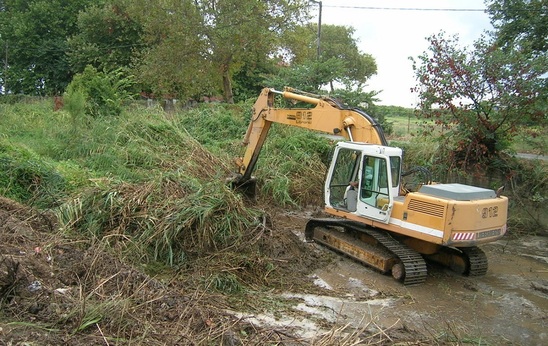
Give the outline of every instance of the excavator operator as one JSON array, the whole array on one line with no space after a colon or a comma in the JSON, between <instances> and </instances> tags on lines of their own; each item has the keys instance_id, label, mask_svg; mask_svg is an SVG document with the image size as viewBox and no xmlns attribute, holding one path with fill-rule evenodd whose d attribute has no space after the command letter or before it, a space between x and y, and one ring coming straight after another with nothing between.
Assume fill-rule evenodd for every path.
<instances>
[{"instance_id":1,"label":"excavator operator","mask_svg":"<svg viewBox=\"0 0 548 346\"><path fill-rule=\"evenodd\" d=\"M347 187L344 194L344 204L346 208L350 211L354 211L356 210L357 198L358 194L357 191L359 186L359 182L357 181L351 181Z\"/></svg>"}]
</instances>

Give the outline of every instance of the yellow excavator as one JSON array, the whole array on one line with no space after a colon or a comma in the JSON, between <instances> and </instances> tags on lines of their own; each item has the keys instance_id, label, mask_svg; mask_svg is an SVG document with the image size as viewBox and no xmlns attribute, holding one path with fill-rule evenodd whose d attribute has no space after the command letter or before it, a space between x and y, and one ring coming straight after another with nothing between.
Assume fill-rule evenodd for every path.
<instances>
[{"instance_id":1,"label":"yellow excavator","mask_svg":"<svg viewBox=\"0 0 548 346\"><path fill-rule=\"evenodd\" d=\"M415 192L406 191L402 186L402 149L389 146L379 122L360 109L347 107L331 97L316 95L289 88L279 91L265 87L254 104L250 123L244 138L245 154L236 160L238 170L232 180L233 186L254 193L256 183L252 174L272 123L279 123L308 129L342 137L342 141L336 143L331 163L327 173L324 188L325 211L330 217L312 219L306 224L305 235L307 240L317 242L353 258L384 273L391 273L394 278L406 285L420 284L426 280L427 270L425 259L436 261L463 275L474 276L486 275L488 265L487 257L478 245L498 240L506 233L508 198L500 195L501 191L460 184L439 184L426 182ZM275 108L276 95L295 102L305 102L309 108Z\"/></svg>"}]
</instances>

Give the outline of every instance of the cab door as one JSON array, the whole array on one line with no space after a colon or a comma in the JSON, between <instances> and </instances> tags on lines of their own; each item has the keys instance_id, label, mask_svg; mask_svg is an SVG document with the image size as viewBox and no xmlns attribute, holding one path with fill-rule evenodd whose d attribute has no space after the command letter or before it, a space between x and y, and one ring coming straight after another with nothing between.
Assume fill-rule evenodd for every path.
<instances>
[{"instance_id":1,"label":"cab door","mask_svg":"<svg viewBox=\"0 0 548 346\"><path fill-rule=\"evenodd\" d=\"M357 212L360 216L385 223L389 223L391 212L393 207L392 180L389 157L381 154L371 153L363 151L359 174L360 178L360 184L358 194Z\"/></svg>"}]
</instances>

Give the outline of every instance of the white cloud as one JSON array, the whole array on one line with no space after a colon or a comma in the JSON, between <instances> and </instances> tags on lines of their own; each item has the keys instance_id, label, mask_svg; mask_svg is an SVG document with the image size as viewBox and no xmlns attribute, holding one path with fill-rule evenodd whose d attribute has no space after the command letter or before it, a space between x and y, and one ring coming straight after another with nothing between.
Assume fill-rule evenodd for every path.
<instances>
[{"instance_id":1,"label":"white cloud","mask_svg":"<svg viewBox=\"0 0 548 346\"><path fill-rule=\"evenodd\" d=\"M355 30L355 37L359 42L359 47L362 52L371 54L376 60L379 72L369 81L369 89L383 91L378 95L381 104L414 107L416 103L416 95L409 91L415 84L410 56L416 57L428 49L427 37L443 30L450 35L458 34L462 45L470 45L486 30L492 30L487 13L479 11L446 11L367 9L364 7L389 8L452 9L482 9L486 7L482 0L423 0L419 1L385 0L323 0L322 24L328 24L352 26Z\"/></svg>"}]
</instances>

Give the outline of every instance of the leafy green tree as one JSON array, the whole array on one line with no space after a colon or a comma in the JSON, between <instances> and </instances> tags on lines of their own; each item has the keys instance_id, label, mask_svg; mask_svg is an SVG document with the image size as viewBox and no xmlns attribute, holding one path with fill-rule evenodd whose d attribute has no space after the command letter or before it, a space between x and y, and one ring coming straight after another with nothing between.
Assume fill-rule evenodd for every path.
<instances>
[{"instance_id":1,"label":"leafy green tree","mask_svg":"<svg viewBox=\"0 0 548 346\"><path fill-rule=\"evenodd\" d=\"M233 76L239 73L245 67L255 67L259 61L267 61L277 47L280 33L295 25L309 4L305 1L271 0L264 1L248 0L199 1L189 0L156 0L145 2L128 2L134 12L144 24L146 41L151 47L140 56L140 62L137 71L141 81L150 83L151 90L163 94L174 94L181 98L185 98L222 92L227 102L234 102L233 84Z\"/></svg>"},{"instance_id":2,"label":"leafy green tree","mask_svg":"<svg viewBox=\"0 0 548 346\"><path fill-rule=\"evenodd\" d=\"M79 31L68 40L69 49L68 54L71 67L76 72L82 72L87 65L91 65L100 70L114 70L118 68L130 66L135 52L144 47L141 39L142 25L128 14L125 4L120 1L114 0L103 5L90 6L79 14L77 24Z\"/></svg>"},{"instance_id":3,"label":"leafy green tree","mask_svg":"<svg viewBox=\"0 0 548 346\"><path fill-rule=\"evenodd\" d=\"M537 53L546 53L548 46L548 2L544 0L487 0L488 9L492 23L495 29L497 44L507 49L518 47L523 50L530 50Z\"/></svg>"},{"instance_id":4,"label":"leafy green tree","mask_svg":"<svg viewBox=\"0 0 548 346\"><path fill-rule=\"evenodd\" d=\"M482 38L476 41L472 50L459 47L458 36L448 37L443 33L429 37L430 46L428 51L419 56L413 67L419 84L416 89L419 94L420 116L433 119L446 130L442 138L451 151L453 163L461 168L466 168L474 164L489 164L504 149L508 148L511 139L518 125L544 117L543 108L546 101L539 92L543 82L542 75L547 71L545 62L528 59L519 50L502 51L490 39Z\"/></svg>"},{"instance_id":5,"label":"leafy green tree","mask_svg":"<svg viewBox=\"0 0 548 346\"><path fill-rule=\"evenodd\" d=\"M72 78L66 54L67 50L67 37L75 33L77 14L88 5L98 1L86 0L74 0L70 1L60 0L3 0L0 7L0 23L1 35L5 50L5 60L7 60L7 68L2 71L4 84L11 93L22 93L34 95L49 95L57 93L63 90Z\"/></svg>"},{"instance_id":6,"label":"leafy green tree","mask_svg":"<svg viewBox=\"0 0 548 346\"><path fill-rule=\"evenodd\" d=\"M510 56L515 55L515 51L519 52L521 59L527 59L529 65L536 67L533 73L536 78L534 97L537 116L528 119L531 123L546 127L548 118L548 74L548 2L544 0L504 0L502 1L488 1L488 5L491 22L496 29L493 34L496 45L500 47L506 52L510 52Z\"/></svg>"},{"instance_id":7,"label":"leafy green tree","mask_svg":"<svg viewBox=\"0 0 548 346\"><path fill-rule=\"evenodd\" d=\"M302 17L310 4L305 1L271 0L260 1L250 0L212 0L207 1L196 1L197 7L203 18L202 34L207 44L207 55L220 76L224 98L228 103L233 103L232 76L252 59L265 59L274 52L278 45L278 41L283 32L295 26Z\"/></svg>"},{"instance_id":8,"label":"leafy green tree","mask_svg":"<svg viewBox=\"0 0 548 346\"><path fill-rule=\"evenodd\" d=\"M317 24L309 24L297 27L294 31L287 33L284 48L286 52L285 58L291 66L310 65L312 61L318 61L327 64L325 68L308 69L313 73L330 68L334 65L338 66L337 70L333 70L327 80L325 74L309 78L315 78L320 80L322 84L329 84L331 91L334 91L334 82L342 83L346 87L359 89L364 86L367 80L377 72L376 62L370 54L360 52L357 39L353 37L355 29L351 27L331 25L322 25L320 57L317 56Z\"/></svg>"},{"instance_id":9,"label":"leafy green tree","mask_svg":"<svg viewBox=\"0 0 548 346\"><path fill-rule=\"evenodd\" d=\"M290 86L304 91L316 93L321 89L322 85L325 85L342 74L344 70L344 63L338 59L330 59L323 62L316 60L308 60L301 64L286 66L280 66L275 74L265 77L264 84L281 90L285 86Z\"/></svg>"},{"instance_id":10,"label":"leafy green tree","mask_svg":"<svg viewBox=\"0 0 548 346\"><path fill-rule=\"evenodd\" d=\"M201 30L203 20L192 0L175 0L133 1L129 0L125 3L131 16L143 26L143 37L146 47L137 54L134 69L137 81L143 90L148 91L159 97L177 97L183 99L194 98L198 96L210 93L214 87L217 76L214 68L206 53L207 46Z\"/></svg>"},{"instance_id":11,"label":"leafy green tree","mask_svg":"<svg viewBox=\"0 0 548 346\"><path fill-rule=\"evenodd\" d=\"M369 54L360 52L357 45L359 41L353 37L355 29L351 27L347 27L330 25L323 25L321 37L321 61L326 61L330 59L337 59L342 61L344 65L344 74L330 81L330 89L334 91L333 82L337 81L350 87L354 86L359 87L363 86L368 79L377 72L377 66L373 57Z\"/></svg>"},{"instance_id":12,"label":"leafy green tree","mask_svg":"<svg viewBox=\"0 0 548 346\"><path fill-rule=\"evenodd\" d=\"M233 87L234 101L237 102L245 101L251 99L255 99L264 86L270 86L270 84L265 84L265 76L270 76L275 74L276 70L276 60L269 58L259 59L255 61L246 61L239 70L235 72L232 78L233 82Z\"/></svg>"}]
</instances>

